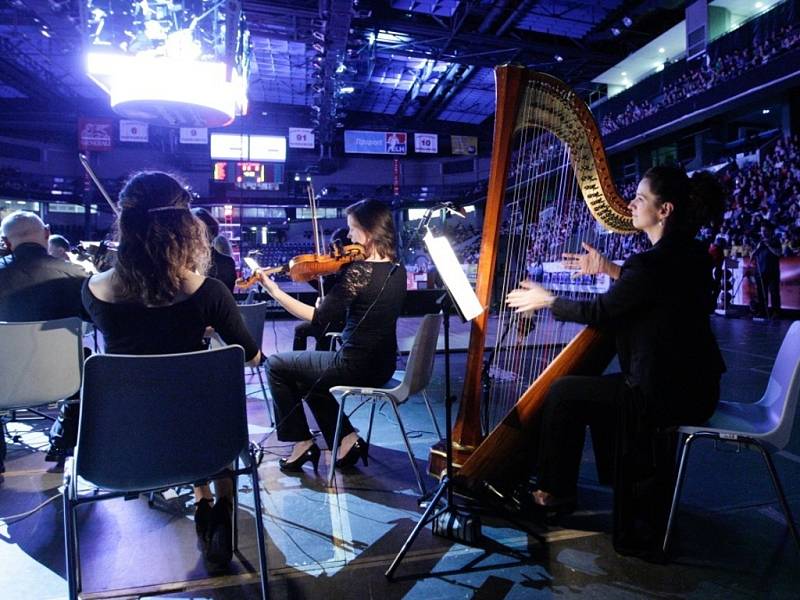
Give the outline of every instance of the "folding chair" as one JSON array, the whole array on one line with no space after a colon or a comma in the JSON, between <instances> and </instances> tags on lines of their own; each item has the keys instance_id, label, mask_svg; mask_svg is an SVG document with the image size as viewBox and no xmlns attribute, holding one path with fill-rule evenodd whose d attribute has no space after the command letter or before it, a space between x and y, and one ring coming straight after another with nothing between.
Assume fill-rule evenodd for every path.
<instances>
[{"instance_id":1,"label":"folding chair","mask_svg":"<svg viewBox=\"0 0 800 600\"><path fill-rule=\"evenodd\" d=\"M267 564L257 461L258 448L248 440L243 362L245 354L240 346L228 346L219 349L181 354L146 356L112 355L94 355L85 362L78 441L74 458L65 470L63 502L66 566L70 600L76 600L81 590L80 554L77 526L77 508L81 505L118 497L136 495L204 480L230 477L235 483L237 475L248 474L252 483L262 598L267 599ZM234 495L233 520L233 549L238 548L238 491ZM79 494L79 477L103 491ZM245 467L233 470L228 467L239 458Z\"/></svg>"}]
</instances>

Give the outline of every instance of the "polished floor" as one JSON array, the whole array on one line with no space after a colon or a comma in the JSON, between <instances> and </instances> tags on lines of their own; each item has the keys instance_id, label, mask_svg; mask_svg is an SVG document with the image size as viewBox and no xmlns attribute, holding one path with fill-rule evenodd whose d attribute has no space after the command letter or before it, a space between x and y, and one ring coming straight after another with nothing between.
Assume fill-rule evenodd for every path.
<instances>
[{"instance_id":1,"label":"polished floor","mask_svg":"<svg viewBox=\"0 0 800 600\"><path fill-rule=\"evenodd\" d=\"M324 453L318 476L309 468L296 478L280 474L276 459L288 449L271 435L257 378L250 378L248 407L252 437L268 450L261 469L271 597L275 599L316 598L502 599L550 597L631 598L800 598L800 554L788 533L767 476L756 454L700 443L693 452L670 565L660 566L616 555L611 544L611 490L597 484L591 451L587 444L581 475L578 511L558 525L541 530L545 544L499 520L485 520L486 543L476 549L422 532L399 569L396 582L389 583L382 574L419 517L416 485L392 412L383 407L376 418L369 465L338 474L333 490L324 485L330 456ZM144 499L117 500L83 508L79 522L85 598L146 597L230 599L259 597L254 571L257 560L252 514L252 490L240 479L241 552L226 572L210 572L198 552L186 494L167 498L151 509ZM0 599L45 599L66 597L61 510L57 492L62 478L44 463L45 427L39 420L11 423L11 431L21 434L21 443L10 445L4 478L0 486ZM725 399L750 402L759 398L788 321L757 322L717 317L713 323L729 369L722 382ZM428 448L437 438L420 397L414 397L401 409L420 468L424 471ZM800 431L775 461L797 521L800 517ZM264 348L284 350L290 346L292 323L281 321L265 327ZM440 353L429 393L441 423L444 362ZM403 319L399 327L401 346L407 348L419 319ZM465 359L463 351L452 356L454 390L460 389ZM453 320L453 348L465 347L466 328ZM366 428L367 415L364 410L353 418L357 427ZM9 518L43 505L25 518Z\"/></svg>"}]
</instances>

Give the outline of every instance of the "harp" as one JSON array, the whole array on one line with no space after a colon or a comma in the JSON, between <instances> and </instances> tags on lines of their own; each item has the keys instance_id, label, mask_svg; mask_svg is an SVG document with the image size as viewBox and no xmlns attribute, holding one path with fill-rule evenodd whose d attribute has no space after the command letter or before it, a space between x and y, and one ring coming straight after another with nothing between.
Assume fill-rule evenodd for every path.
<instances>
[{"instance_id":1,"label":"harp","mask_svg":"<svg viewBox=\"0 0 800 600\"><path fill-rule=\"evenodd\" d=\"M609 258L621 258L628 238L620 235L634 232L628 207L615 188L597 126L587 106L568 86L549 75L511 66L496 67L496 110L491 164L475 291L484 306L498 307L491 319L488 310L472 322L463 390L453 433L453 456L459 484L472 489L480 482L501 482L514 472L514 453L526 445L527 429L553 381L563 375L602 371L610 358L609 344L597 330L556 322L546 309L529 318L505 309L503 299L525 276L530 261L535 261L544 286L573 298L589 298L609 284L599 276L582 276L579 280L557 270L563 252L581 252L580 241L588 241ZM442 442L431 450L429 472L438 478L445 470L445 449ZM485 362L486 344L491 336L495 339Z\"/></svg>"}]
</instances>

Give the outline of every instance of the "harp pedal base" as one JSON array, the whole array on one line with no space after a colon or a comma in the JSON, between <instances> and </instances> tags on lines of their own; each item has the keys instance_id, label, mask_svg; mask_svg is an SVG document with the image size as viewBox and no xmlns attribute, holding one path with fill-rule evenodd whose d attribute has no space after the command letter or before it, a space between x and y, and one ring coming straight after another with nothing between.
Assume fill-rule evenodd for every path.
<instances>
[{"instance_id":1,"label":"harp pedal base","mask_svg":"<svg viewBox=\"0 0 800 600\"><path fill-rule=\"evenodd\" d=\"M457 542L469 545L473 545L477 544L482 540L481 523L480 516L464 512L459 511L453 508L448 508L441 511L433 520L432 526L433 534L442 537L450 539Z\"/></svg>"}]
</instances>

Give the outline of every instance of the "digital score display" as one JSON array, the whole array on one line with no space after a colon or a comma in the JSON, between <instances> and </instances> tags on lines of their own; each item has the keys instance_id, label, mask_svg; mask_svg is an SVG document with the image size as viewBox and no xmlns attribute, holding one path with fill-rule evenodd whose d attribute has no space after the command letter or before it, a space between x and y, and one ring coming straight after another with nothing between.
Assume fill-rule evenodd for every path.
<instances>
[{"instance_id":1,"label":"digital score display","mask_svg":"<svg viewBox=\"0 0 800 600\"><path fill-rule=\"evenodd\" d=\"M213 168L213 180L217 182L224 182L233 184L237 189L270 191L278 191L284 180L284 165L282 164L247 161L226 161L222 162L215 162Z\"/></svg>"}]
</instances>

